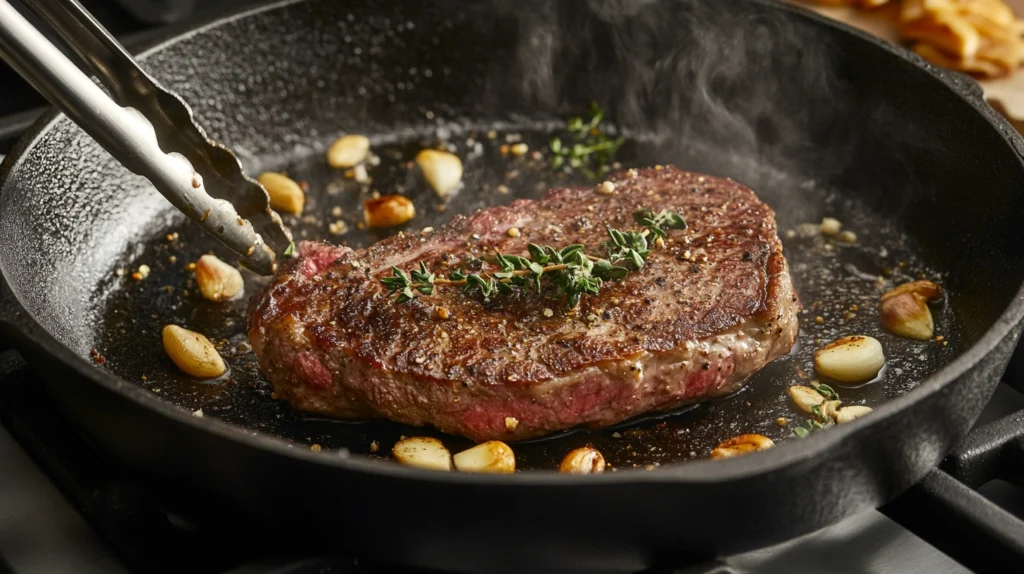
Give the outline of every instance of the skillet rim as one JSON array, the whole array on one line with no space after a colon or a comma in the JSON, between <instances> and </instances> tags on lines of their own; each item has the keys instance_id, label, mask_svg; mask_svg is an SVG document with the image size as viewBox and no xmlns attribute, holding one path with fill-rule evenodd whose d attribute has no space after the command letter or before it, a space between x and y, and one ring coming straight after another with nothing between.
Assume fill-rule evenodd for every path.
<instances>
[{"instance_id":1,"label":"skillet rim","mask_svg":"<svg viewBox=\"0 0 1024 574\"><path fill-rule=\"evenodd\" d=\"M212 418L201 418L93 364L55 339L27 310L7 280L0 253L0 279L5 287L0 298L12 300L17 316L0 318L30 341L65 364L82 377L174 423L274 455L291 457L299 461L398 480L447 484L488 485L507 487L596 487L620 484L649 484L698 485L721 484L784 471L821 456L837 444L898 415L953 383L991 353L1024 319L1024 281L1009 304L977 342L945 366L926 377L916 387L875 409L872 415L798 441L789 440L775 448L750 456L718 460L700 459L663 465L657 472L627 471L586 477L534 470L502 475L428 471L396 464L381 464L363 456L331 456L291 447L292 443L278 436L256 432ZM1024 138L1000 115L984 101L982 89L972 77L932 65L908 50L802 7L771 0L741 0L783 11L857 38L908 63L933 77L961 98L993 128L997 129L1024 171ZM258 13L278 10L307 0L270 0L256 6L225 13L197 26L186 24L170 27L167 38L153 43L136 55L143 63L148 55L209 30ZM33 124L0 164L0 194L5 192L9 175L17 169L28 152L60 121L69 121L60 111L50 109Z\"/></svg>"}]
</instances>

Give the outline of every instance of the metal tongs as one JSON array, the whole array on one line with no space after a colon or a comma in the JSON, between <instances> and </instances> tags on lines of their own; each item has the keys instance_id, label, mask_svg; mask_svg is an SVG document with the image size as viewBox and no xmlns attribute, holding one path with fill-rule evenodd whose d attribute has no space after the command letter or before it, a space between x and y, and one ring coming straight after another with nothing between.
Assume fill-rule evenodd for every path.
<instances>
[{"instance_id":1,"label":"metal tongs","mask_svg":"<svg viewBox=\"0 0 1024 574\"><path fill-rule=\"evenodd\" d=\"M146 177L178 209L239 255L244 266L264 275L274 273L276 257L290 250L291 234L270 206L266 190L243 173L240 163L230 150L208 139L203 129L195 122L190 108L178 95L166 89L145 72L132 57L76 0L25 0L24 5L45 22L70 46L78 65L71 61L7 1L0 0L0 54L17 72L133 173ZM109 97L82 70L93 73L110 93Z\"/></svg>"}]
</instances>

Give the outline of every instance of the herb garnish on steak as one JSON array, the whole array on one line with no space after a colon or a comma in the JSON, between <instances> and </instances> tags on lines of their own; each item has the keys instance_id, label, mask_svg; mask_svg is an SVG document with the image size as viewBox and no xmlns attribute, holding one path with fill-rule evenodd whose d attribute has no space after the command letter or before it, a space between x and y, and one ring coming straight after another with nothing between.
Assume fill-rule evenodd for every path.
<instances>
[{"instance_id":1,"label":"herb garnish on steak","mask_svg":"<svg viewBox=\"0 0 1024 574\"><path fill-rule=\"evenodd\" d=\"M771 209L738 183L668 168L623 171L611 178L614 194L598 193L593 187L552 189L541 201L522 200L457 218L426 236L398 235L363 250L305 242L268 287L250 301L249 335L262 369L279 394L296 409L340 417L383 417L414 425L429 425L477 440L530 438L578 425L605 426L651 411L666 410L732 392L766 363L790 349L797 335L797 306ZM688 229L672 232L664 247L650 251L643 269L602 285L598 295L583 297L572 312L555 290L519 291L487 299L455 289L440 289L397 306L380 280L397 268L424 268L442 277L470 260L476 273L500 272L500 266L487 262L497 253L528 253L528 243L558 245L583 244L589 254L607 241L606 225L620 230L635 225L632 213L649 205L685 216ZM515 238L506 232L514 226L520 231Z\"/></svg>"},{"instance_id":2,"label":"herb garnish on steak","mask_svg":"<svg viewBox=\"0 0 1024 574\"><path fill-rule=\"evenodd\" d=\"M399 304L413 300L418 294L432 295L436 286L460 286L465 293L477 291L486 299L494 295L510 294L517 289L533 289L540 294L545 279L550 279L559 293L567 296L568 309L575 309L583 294L598 295L602 282L622 279L629 271L628 267L616 264L632 265L636 269L642 269L650 252L648 236L654 238L656 246L663 247L668 234L665 228L686 229L685 220L678 214L664 209L657 214L647 208L634 211L634 219L648 226L642 232L630 231L623 232L606 226L608 241L604 244L608 250L607 259L585 254L583 244L571 244L560 249L547 245L527 244L528 257L496 251L490 260L498 269L488 274L467 273L465 263L459 268L440 278L429 270L423 261L419 261L419 268L409 273L393 266L391 275L379 279ZM607 188L615 189L610 182L605 182Z\"/></svg>"}]
</instances>

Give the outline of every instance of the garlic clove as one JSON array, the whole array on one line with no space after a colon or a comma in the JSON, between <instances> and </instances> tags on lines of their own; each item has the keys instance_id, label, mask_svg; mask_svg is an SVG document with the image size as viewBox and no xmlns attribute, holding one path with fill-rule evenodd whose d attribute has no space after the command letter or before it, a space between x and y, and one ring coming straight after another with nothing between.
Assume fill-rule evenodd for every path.
<instances>
[{"instance_id":1,"label":"garlic clove","mask_svg":"<svg viewBox=\"0 0 1024 574\"><path fill-rule=\"evenodd\" d=\"M832 421L836 420L841 404L841 400L831 400L823 403L820 408L822 422Z\"/></svg>"},{"instance_id":2,"label":"garlic clove","mask_svg":"<svg viewBox=\"0 0 1024 574\"><path fill-rule=\"evenodd\" d=\"M301 216L305 201L305 194L298 183L282 174L274 172L264 172L259 175L258 181L267 191L270 201L270 205L274 210Z\"/></svg>"},{"instance_id":3,"label":"garlic clove","mask_svg":"<svg viewBox=\"0 0 1024 574\"><path fill-rule=\"evenodd\" d=\"M919 295L926 301L933 302L940 300L943 297L941 288L932 281L924 280L919 280L900 285L893 288L888 291L882 296L882 300L901 295L905 293L913 293Z\"/></svg>"},{"instance_id":4,"label":"garlic clove","mask_svg":"<svg viewBox=\"0 0 1024 574\"><path fill-rule=\"evenodd\" d=\"M415 215L415 207L409 199L400 195L388 195L364 201L364 219L368 227L375 228L389 228L404 224L411 220Z\"/></svg>"},{"instance_id":5,"label":"garlic clove","mask_svg":"<svg viewBox=\"0 0 1024 574\"><path fill-rule=\"evenodd\" d=\"M838 409L835 419L838 424L844 424L861 417L873 411L873 409L869 407L861 405L852 405Z\"/></svg>"},{"instance_id":6,"label":"garlic clove","mask_svg":"<svg viewBox=\"0 0 1024 574\"><path fill-rule=\"evenodd\" d=\"M809 414L813 414L813 409L825 402L825 397L812 387L799 385L788 387L787 392L794 403L801 411Z\"/></svg>"},{"instance_id":7,"label":"garlic clove","mask_svg":"<svg viewBox=\"0 0 1024 574\"><path fill-rule=\"evenodd\" d=\"M834 218L828 217L824 217L820 225L820 229L821 233L827 236L835 236L840 233L842 226L841 222Z\"/></svg>"},{"instance_id":8,"label":"garlic clove","mask_svg":"<svg viewBox=\"0 0 1024 574\"><path fill-rule=\"evenodd\" d=\"M848 243L857 243L857 235L853 232L848 230L844 230L838 234L838 239L843 242Z\"/></svg>"},{"instance_id":9,"label":"garlic clove","mask_svg":"<svg viewBox=\"0 0 1024 574\"><path fill-rule=\"evenodd\" d=\"M815 352L814 361L816 371L822 375L841 382L850 383L864 382L875 378L885 363L884 353L881 345L878 340L867 336L848 336L832 342Z\"/></svg>"},{"instance_id":10,"label":"garlic clove","mask_svg":"<svg viewBox=\"0 0 1024 574\"><path fill-rule=\"evenodd\" d=\"M606 467L606 462L601 452L590 446L579 448L568 453L561 463L559 470L562 473L575 474L598 474L603 473Z\"/></svg>"},{"instance_id":11,"label":"garlic clove","mask_svg":"<svg viewBox=\"0 0 1024 574\"><path fill-rule=\"evenodd\" d=\"M769 438L763 435L757 434L743 434L724 441L711 451L710 458L715 459L729 458L753 452L765 450L774 446L774 442Z\"/></svg>"},{"instance_id":12,"label":"garlic clove","mask_svg":"<svg viewBox=\"0 0 1024 574\"><path fill-rule=\"evenodd\" d=\"M395 460L406 465L420 468L444 471L451 471L452 458L450 453L439 439L428 437L411 437L397 442L391 451Z\"/></svg>"},{"instance_id":13,"label":"garlic clove","mask_svg":"<svg viewBox=\"0 0 1024 574\"><path fill-rule=\"evenodd\" d=\"M162 341L165 351L178 368L187 374L197 378L206 379L218 377L226 372L227 368L223 360L212 343L203 335L183 328L176 325L166 325L162 331Z\"/></svg>"},{"instance_id":14,"label":"garlic clove","mask_svg":"<svg viewBox=\"0 0 1024 574\"><path fill-rule=\"evenodd\" d=\"M203 297L208 300L217 302L235 299L242 295L244 288L244 283L240 271L215 256L207 254L202 256L196 263L195 272L196 282Z\"/></svg>"},{"instance_id":15,"label":"garlic clove","mask_svg":"<svg viewBox=\"0 0 1024 574\"><path fill-rule=\"evenodd\" d=\"M885 329L898 336L918 340L930 340L934 335L934 324L932 314L926 302L941 300L942 292L938 285L930 281L922 280L904 284L891 289L882 296L880 307L880 316L882 324Z\"/></svg>"},{"instance_id":16,"label":"garlic clove","mask_svg":"<svg viewBox=\"0 0 1024 574\"><path fill-rule=\"evenodd\" d=\"M930 340L934 335L934 325L932 315L925 301L921 296L914 293L902 293L902 294L882 299L880 306L880 316L883 327L888 331L900 337L918 340Z\"/></svg>"},{"instance_id":17,"label":"garlic clove","mask_svg":"<svg viewBox=\"0 0 1024 574\"><path fill-rule=\"evenodd\" d=\"M453 460L456 469L463 472L496 473L515 473L515 458L512 449L506 444L500 441L488 441L454 455Z\"/></svg>"},{"instance_id":18,"label":"garlic clove","mask_svg":"<svg viewBox=\"0 0 1024 574\"><path fill-rule=\"evenodd\" d=\"M439 197L445 198L458 188L462 178L463 172L462 163L458 156L444 151L427 149L422 151L416 156L416 161L426 181L434 190Z\"/></svg>"},{"instance_id":19,"label":"garlic clove","mask_svg":"<svg viewBox=\"0 0 1024 574\"><path fill-rule=\"evenodd\" d=\"M338 139L328 148L327 155L328 164L333 168L343 169L350 168L362 163L368 157L370 146L370 142L368 138L362 135L347 135Z\"/></svg>"}]
</instances>

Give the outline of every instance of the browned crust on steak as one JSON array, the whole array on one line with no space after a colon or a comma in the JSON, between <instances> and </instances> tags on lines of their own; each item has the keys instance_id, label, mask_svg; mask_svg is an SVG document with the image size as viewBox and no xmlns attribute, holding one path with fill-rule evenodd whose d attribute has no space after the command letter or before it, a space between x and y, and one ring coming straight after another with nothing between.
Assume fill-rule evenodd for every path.
<instances>
[{"instance_id":1,"label":"browned crust on steak","mask_svg":"<svg viewBox=\"0 0 1024 574\"><path fill-rule=\"evenodd\" d=\"M607 425L652 410L663 410L732 391L768 361L788 351L796 338L796 304L772 211L747 188L737 183L667 167L620 173L612 177L617 193L603 196L592 188L556 188L537 202L523 200L460 217L430 234L400 234L360 251L306 243L300 253L250 305L250 338L263 370L281 396L298 409L345 417L383 416L411 424L429 424L479 440L525 438L580 424ZM400 306L391 302L379 280L394 265L409 270L421 261L442 276L471 258L492 257L495 251L525 255L528 242L560 246L584 242L588 253L600 253L607 225L621 229L637 229L631 214L640 207L677 210L688 220L688 230L671 232L666 247L652 250L646 267L618 282L604 283L599 297L584 296L576 312L566 312L564 298L552 292L499 296L490 301L454 288L438 288L434 294ZM438 307L446 307L452 319L437 319ZM506 234L511 226L521 230L518 239ZM505 417L515 418L518 423L505 428Z\"/></svg>"}]
</instances>

